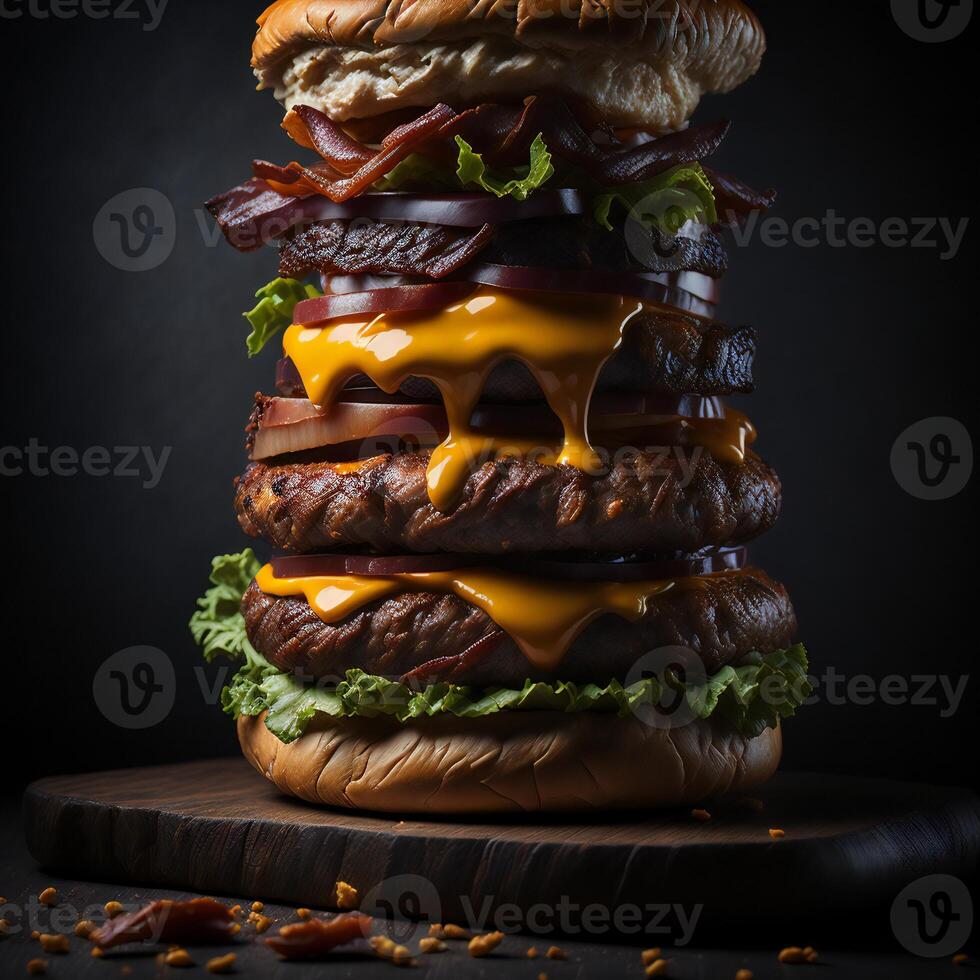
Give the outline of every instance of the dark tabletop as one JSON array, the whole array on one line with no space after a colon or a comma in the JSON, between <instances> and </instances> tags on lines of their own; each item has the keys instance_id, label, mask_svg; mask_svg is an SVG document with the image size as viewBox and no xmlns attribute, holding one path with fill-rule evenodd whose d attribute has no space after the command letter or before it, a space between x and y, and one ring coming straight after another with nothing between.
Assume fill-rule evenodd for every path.
<instances>
[{"instance_id":1,"label":"dark tabletop","mask_svg":"<svg viewBox=\"0 0 980 980\"><path fill-rule=\"evenodd\" d=\"M112 899L134 907L158 898L190 898L192 893L66 879L38 867L24 847L18 802L9 800L0 810L0 894L6 902L0 913L8 921L7 934L0 938L0 977L27 975L27 962L38 957L47 961L50 977L158 977L172 972L156 960L161 947L113 952L100 959L91 958L88 942L73 936L73 926L80 918L103 919L102 906ZM748 967L757 979L795 977L797 970L820 969L818 976L881 978L963 976L948 957L930 961L906 954L892 937L857 936L845 942L834 942L834 935L810 936L803 922L795 935L786 935L785 944L812 944L819 950L819 967L793 967L776 962L779 943L761 944L746 935L743 949L664 948L662 956L670 962L666 977L688 980L699 978L734 978L737 970ZM465 942L450 943L448 952L416 957L416 969L433 978L498 977L533 980L544 974L551 980L591 977L644 977L641 948L657 945L654 939L639 945L605 944L553 937L510 935L488 958L476 959L468 955ZM298 979L309 976L356 977L387 976L396 967L368 953L337 955L317 964L282 963L263 943L242 940L231 947L191 948L197 974L204 974L207 959L233 951L237 954L235 974ZM30 934L33 929L43 933L67 933L71 950L67 955L45 954ZM262 911L278 924L298 921L295 908L268 903ZM46 887L56 887L61 902L53 909L41 905L36 898ZM248 904L262 896L215 896L230 903ZM567 957L562 960L546 959L545 952L555 942ZM841 923L841 934L854 934L853 923ZM416 949L421 929L406 941ZM751 882L732 884L746 889L750 901ZM540 954L531 960L526 954L533 945Z\"/></svg>"}]
</instances>

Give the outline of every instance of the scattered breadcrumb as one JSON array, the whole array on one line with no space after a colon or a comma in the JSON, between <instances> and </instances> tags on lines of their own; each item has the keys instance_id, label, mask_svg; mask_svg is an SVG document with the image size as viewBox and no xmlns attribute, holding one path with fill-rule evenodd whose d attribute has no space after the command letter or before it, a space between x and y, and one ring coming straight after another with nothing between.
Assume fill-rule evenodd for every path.
<instances>
[{"instance_id":1,"label":"scattered breadcrumb","mask_svg":"<svg viewBox=\"0 0 980 980\"><path fill-rule=\"evenodd\" d=\"M369 943L377 956L389 960L397 965L404 966L414 965L411 952L406 946L397 944L387 936L374 936L369 939Z\"/></svg>"},{"instance_id":2,"label":"scattered breadcrumb","mask_svg":"<svg viewBox=\"0 0 980 980\"><path fill-rule=\"evenodd\" d=\"M46 953L61 954L65 954L69 953L70 949L68 937L62 934L40 934L39 939L42 948Z\"/></svg>"},{"instance_id":3,"label":"scattered breadcrumb","mask_svg":"<svg viewBox=\"0 0 980 980\"><path fill-rule=\"evenodd\" d=\"M396 945L392 951L391 960L398 965L412 965L413 961L411 952L405 945Z\"/></svg>"},{"instance_id":4,"label":"scattered breadcrumb","mask_svg":"<svg viewBox=\"0 0 980 980\"><path fill-rule=\"evenodd\" d=\"M178 947L170 950L164 956L164 962L167 966L182 968L188 968L194 966L194 961L187 950Z\"/></svg>"},{"instance_id":5,"label":"scattered breadcrumb","mask_svg":"<svg viewBox=\"0 0 980 980\"><path fill-rule=\"evenodd\" d=\"M41 933L37 930L32 930L30 935L33 940L39 940Z\"/></svg>"},{"instance_id":6,"label":"scattered breadcrumb","mask_svg":"<svg viewBox=\"0 0 980 980\"><path fill-rule=\"evenodd\" d=\"M444 938L452 940L467 940L471 938L471 933L459 925L451 924L445 924L442 928L443 936L439 938Z\"/></svg>"},{"instance_id":7,"label":"scattered breadcrumb","mask_svg":"<svg viewBox=\"0 0 980 980\"><path fill-rule=\"evenodd\" d=\"M534 959L538 957L539 954L536 946L532 946L528 948L526 953L526 957L530 959Z\"/></svg>"},{"instance_id":8,"label":"scattered breadcrumb","mask_svg":"<svg viewBox=\"0 0 980 980\"><path fill-rule=\"evenodd\" d=\"M38 896L40 902L45 905L50 906L58 905L59 899L58 891L53 887L47 887Z\"/></svg>"},{"instance_id":9,"label":"scattered breadcrumb","mask_svg":"<svg viewBox=\"0 0 980 980\"><path fill-rule=\"evenodd\" d=\"M662 976L666 975L669 963L664 959L656 959L646 967L645 972L648 977Z\"/></svg>"},{"instance_id":10,"label":"scattered breadcrumb","mask_svg":"<svg viewBox=\"0 0 980 980\"><path fill-rule=\"evenodd\" d=\"M960 953L952 957L952 963L957 966L961 966L969 964L969 958L967 954Z\"/></svg>"},{"instance_id":11,"label":"scattered breadcrumb","mask_svg":"<svg viewBox=\"0 0 980 980\"><path fill-rule=\"evenodd\" d=\"M100 946L94 946L91 951L91 956L94 958L101 958L104 956L104 952Z\"/></svg>"},{"instance_id":12,"label":"scattered breadcrumb","mask_svg":"<svg viewBox=\"0 0 980 980\"><path fill-rule=\"evenodd\" d=\"M347 910L356 909L358 906L358 890L344 881L338 880L335 887L335 898L336 904L339 909Z\"/></svg>"},{"instance_id":13,"label":"scattered breadcrumb","mask_svg":"<svg viewBox=\"0 0 980 980\"><path fill-rule=\"evenodd\" d=\"M547 958L553 960L563 960L567 959L567 955L564 950L559 947L553 945L547 950L546 955Z\"/></svg>"},{"instance_id":14,"label":"scattered breadcrumb","mask_svg":"<svg viewBox=\"0 0 980 980\"><path fill-rule=\"evenodd\" d=\"M744 968L737 970L735 976L735 980L754 980L754 975L751 970Z\"/></svg>"},{"instance_id":15,"label":"scattered breadcrumb","mask_svg":"<svg viewBox=\"0 0 980 980\"><path fill-rule=\"evenodd\" d=\"M240 916L243 910L242 905L240 904L234 904L229 910L231 915L236 918Z\"/></svg>"},{"instance_id":16,"label":"scattered breadcrumb","mask_svg":"<svg viewBox=\"0 0 980 980\"><path fill-rule=\"evenodd\" d=\"M446 943L439 939L434 937L424 937L419 941L420 952L424 954L428 954L446 951L448 947Z\"/></svg>"},{"instance_id":17,"label":"scattered breadcrumb","mask_svg":"<svg viewBox=\"0 0 980 980\"><path fill-rule=\"evenodd\" d=\"M782 839L786 836L784 830L779 828L770 828L768 832L771 839L776 840Z\"/></svg>"},{"instance_id":18,"label":"scattered breadcrumb","mask_svg":"<svg viewBox=\"0 0 980 980\"><path fill-rule=\"evenodd\" d=\"M690 814L693 819L699 822L706 822L711 820L711 813L705 809L698 808L691 810Z\"/></svg>"},{"instance_id":19,"label":"scattered breadcrumb","mask_svg":"<svg viewBox=\"0 0 980 980\"><path fill-rule=\"evenodd\" d=\"M103 908L105 913L109 918L113 918L124 911L124 906L119 902L114 900L106 903Z\"/></svg>"},{"instance_id":20,"label":"scattered breadcrumb","mask_svg":"<svg viewBox=\"0 0 980 980\"><path fill-rule=\"evenodd\" d=\"M209 972L216 974L226 974L232 972L234 966L237 958L236 953L229 953L224 955L212 958L207 961L206 967Z\"/></svg>"},{"instance_id":21,"label":"scattered breadcrumb","mask_svg":"<svg viewBox=\"0 0 980 980\"><path fill-rule=\"evenodd\" d=\"M307 908L299 908L296 913L297 917L302 920L306 920L310 918L312 914L311 910Z\"/></svg>"},{"instance_id":22,"label":"scattered breadcrumb","mask_svg":"<svg viewBox=\"0 0 980 980\"><path fill-rule=\"evenodd\" d=\"M474 937L469 941L468 948L469 955L473 957L481 957L489 955L504 940L504 933L497 931L483 935Z\"/></svg>"},{"instance_id":23,"label":"scattered breadcrumb","mask_svg":"<svg viewBox=\"0 0 980 980\"><path fill-rule=\"evenodd\" d=\"M548 976L546 973L542 972L538 974L537 980L548 980Z\"/></svg>"},{"instance_id":24,"label":"scattered breadcrumb","mask_svg":"<svg viewBox=\"0 0 980 980\"><path fill-rule=\"evenodd\" d=\"M807 963L811 963L812 964L817 962L819 958L818 954L812 946L807 946L802 950Z\"/></svg>"},{"instance_id":25,"label":"scattered breadcrumb","mask_svg":"<svg viewBox=\"0 0 980 980\"><path fill-rule=\"evenodd\" d=\"M661 958L662 954L662 949L659 947L647 949L642 951L641 956L641 961L646 967L656 960Z\"/></svg>"},{"instance_id":26,"label":"scattered breadcrumb","mask_svg":"<svg viewBox=\"0 0 980 980\"><path fill-rule=\"evenodd\" d=\"M48 965L47 961L40 959L32 959L27 964L27 972L31 975L40 975L46 973Z\"/></svg>"},{"instance_id":27,"label":"scattered breadcrumb","mask_svg":"<svg viewBox=\"0 0 980 980\"><path fill-rule=\"evenodd\" d=\"M255 913L261 913L264 909L264 904L260 901L253 901L250 907L251 911Z\"/></svg>"},{"instance_id":28,"label":"scattered breadcrumb","mask_svg":"<svg viewBox=\"0 0 980 980\"><path fill-rule=\"evenodd\" d=\"M248 922L254 926L256 933L261 934L268 930L274 921L269 917L254 912L249 915Z\"/></svg>"},{"instance_id":29,"label":"scattered breadcrumb","mask_svg":"<svg viewBox=\"0 0 980 980\"><path fill-rule=\"evenodd\" d=\"M92 931L94 931L97 927L96 923L90 920L84 919L75 924L74 933L79 938L87 939Z\"/></svg>"}]
</instances>

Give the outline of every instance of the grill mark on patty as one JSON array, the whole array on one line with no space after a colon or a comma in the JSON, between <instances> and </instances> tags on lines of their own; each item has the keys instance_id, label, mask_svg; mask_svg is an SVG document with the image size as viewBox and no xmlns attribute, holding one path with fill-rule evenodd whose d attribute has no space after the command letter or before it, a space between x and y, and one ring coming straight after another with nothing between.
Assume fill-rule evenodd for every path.
<instances>
[{"instance_id":1,"label":"grill mark on patty","mask_svg":"<svg viewBox=\"0 0 980 980\"><path fill-rule=\"evenodd\" d=\"M592 477L570 466L552 467L512 456L484 463L467 480L455 509L443 514L429 500L426 478L429 452L384 454L340 470L329 462L251 463L239 481L234 507L244 532L285 550L303 552L342 547L368 547L380 551L500 553L573 550L614 553L641 551L693 553L702 549L743 543L765 532L777 521L781 503L781 484L775 472L762 460L750 457L744 464L721 463L704 451L687 474L676 459L646 452L616 463L605 476Z\"/></svg>"},{"instance_id":2,"label":"grill mark on patty","mask_svg":"<svg viewBox=\"0 0 980 980\"><path fill-rule=\"evenodd\" d=\"M253 583L243 597L242 610L251 644L281 671L297 671L316 679L339 680L349 668L403 679L422 665L428 665L424 677L415 678L418 685L445 681L477 687L521 687L527 679L606 683L614 679L623 681L641 655L663 646L684 646L698 654L708 675L756 650L765 654L790 645L796 632L796 617L785 588L758 569L711 577L703 589L669 591L649 600L647 615L635 624L615 615L605 615L587 628L571 646L556 674L535 670L506 633L498 642L487 642L481 656L479 645L501 631L488 615L452 593L403 593L364 607L336 624L324 624L303 598L269 596Z\"/></svg>"}]
</instances>

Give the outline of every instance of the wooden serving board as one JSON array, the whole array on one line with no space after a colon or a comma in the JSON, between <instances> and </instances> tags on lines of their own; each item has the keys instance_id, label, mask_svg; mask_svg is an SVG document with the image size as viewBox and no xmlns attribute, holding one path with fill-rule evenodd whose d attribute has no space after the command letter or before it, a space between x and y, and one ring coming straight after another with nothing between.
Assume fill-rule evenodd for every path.
<instances>
[{"instance_id":1,"label":"wooden serving board","mask_svg":"<svg viewBox=\"0 0 980 980\"><path fill-rule=\"evenodd\" d=\"M219 759L193 763L43 779L27 789L24 807L28 848L45 869L89 879L140 883L328 908L338 879L353 884L363 896L399 875L423 878L422 911L455 922L473 921L473 909L489 914L511 905L525 911L536 905L615 908L656 905L702 906L698 934L723 926L783 922L834 916L839 924L848 911L861 909L865 929L870 908L887 909L902 886L925 874L946 873L966 878L974 874L980 843L980 800L967 790L825 775L782 773L756 794L765 809L730 803L711 806L712 820L700 823L687 812L597 816L589 820L529 818L506 821L397 819L317 808L281 795L241 759ZM771 840L769 827L786 831L783 840Z\"/></svg>"}]
</instances>

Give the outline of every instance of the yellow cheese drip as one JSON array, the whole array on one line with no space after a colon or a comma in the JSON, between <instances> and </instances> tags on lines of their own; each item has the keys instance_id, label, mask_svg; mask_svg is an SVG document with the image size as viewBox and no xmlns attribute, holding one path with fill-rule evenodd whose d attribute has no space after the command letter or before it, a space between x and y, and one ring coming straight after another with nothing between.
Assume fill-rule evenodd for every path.
<instances>
[{"instance_id":1,"label":"yellow cheese drip","mask_svg":"<svg viewBox=\"0 0 980 980\"><path fill-rule=\"evenodd\" d=\"M450 511L469 473L483 460L525 448L508 439L505 449L484 433L473 433L470 422L487 378L496 365L511 358L527 365L564 430L564 443L557 452L536 455L545 464L569 464L592 472L601 465L588 437L587 420L591 396L602 367L620 345L627 323L643 309L643 303L616 296L543 293L527 294L481 287L466 301L437 312L383 314L371 319L347 319L317 327L291 326L284 337L284 349L297 368L311 402L327 411L351 376L362 373L391 395L411 376L429 379L440 391L448 420L448 436L432 453L428 471L429 496L439 511Z\"/></svg>"},{"instance_id":2,"label":"yellow cheese drip","mask_svg":"<svg viewBox=\"0 0 980 980\"><path fill-rule=\"evenodd\" d=\"M711 576L694 576L671 580L636 582L589 582L546 580L522 576L488 566L444 572L406 573L389 576L318 576L277 579L270 564L259 571L256 581L261 591L274 596L304 596L317 616L327 624L341 621L364 606L402 592L430 592L455 595L484 611L499 627L508 633L535 669L555 672L570 645L589 624L604 614L616 614L634 623L645 616L648 600L669 590L703 588Z\"/></svg>"}]
</instances>

